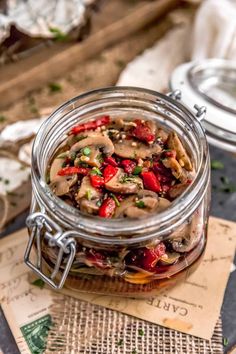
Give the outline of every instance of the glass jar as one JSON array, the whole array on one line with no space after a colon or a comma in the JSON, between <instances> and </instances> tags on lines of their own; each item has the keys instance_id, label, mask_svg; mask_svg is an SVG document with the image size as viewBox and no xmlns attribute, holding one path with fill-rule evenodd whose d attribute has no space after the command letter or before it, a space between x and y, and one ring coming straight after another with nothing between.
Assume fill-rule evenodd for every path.
<instances>
[{"instance_id":1,"label":"glass jar","mask_svg":"<svg viewBox=\"0 0 236 354\"><path fill-rule=\"evenodd\" d=\"M146 89L113 87L85 93L67 102L56 110L42 125L35 139L32 155L32 185L33 193L31 211L27 221L30 238L24 260L45 282L57 289L64 285L75 290L81 291L128 296L150 296L186 277L195 269L204 251L206 244L210 196L210 171L208 146L203 128L194 114L176 99L175 94L170 97ZM144 219L106 219L84 214L64 202L52 192L46 180L47 167L58 146L66 139L66 134L72 126L88 120L95 119L104 114L114 117L150 119L168 131L173 130L177 132L191 156L196 170L196 177L183 194L171 203L170 207L157 215L152 214ZM171 244L174 250L169 260L161 259L155 273L126 266L126 261L133 255L142 256L144 247L149 249L163 242L168 250ZM99 254L105 262L106 266L93 266L81 268L78 255L81 251L85 252L92 249L93 254ZM121 264L118 260L121 253L125 254L125 260ZM33 245L37 253L31 252Z\"/></svg>"}]
</instances>

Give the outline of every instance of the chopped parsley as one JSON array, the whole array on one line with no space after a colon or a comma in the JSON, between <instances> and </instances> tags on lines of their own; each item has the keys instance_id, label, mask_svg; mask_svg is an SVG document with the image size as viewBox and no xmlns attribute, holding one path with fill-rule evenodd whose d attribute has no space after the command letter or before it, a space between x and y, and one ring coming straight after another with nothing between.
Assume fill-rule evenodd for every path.
<instances>
[{"instance_id":1,"label":"chopped parsley","mask_svg":"<svg viewBox=\"0 0 236 354\"><path fill-rule=\"evenodd\" d=\"M96 203L96 204L99 208L102 204L102 201L100 200L99 199Z\"/></svg>"},{"instance_id":2,"label":"chopped parsley","mask_svg":"<svg viewBox=\"0 0 236 354\"><path fill-rule=\"evenodd\" d=\"M91 154L91 149L88 147L86 147L82 150L83 154L83 155L88 156Z\"/></svg>"},{"instance_id":3,"label":"chopped parsley","mask_svg":"<svg viewBox=\"0 0 236 354\"><path fill-rule=\"evenodd\" d=\"M132 352L132 354L137 354L137 350L135 348Z\"/></svg>"},{"instance_id":4,"label":"chopped parsley","mask_svg":"<svg viewBox=\"0 0 236 354\"><path fill-rule=\"evenodd\" d=\"M102 172L98 169L100 168L95 167L94 166L90 172L91 175L97 175L102 176Z\"/></svg>"},{"instance_id":5,"label":"chopped parsley","mask_svg":"<svg viewBox=\"0 0 236 354\"><path fill-rule=\"evenodd\" d=\"M118 206L119 208L120 204L120 203L116 196L112 193L111 192L111 196L115 202L116 206Z\"/></svg>"},{"instance_id":6,"label":"chopped parsley","mask_svg":"<svg viewBox=\"0 0 236 354\"><path fill-rule=\"evenodd\" d=\"M45 285L45 282L41 279L36 279L36 280L31 283L31 284L36 286L40 288L41 289L43 289Z\"/></svg>"},{"instance_id":7,"label":"chopped parsley","mask_svg":"<svg viewBox=\"0 0 236 354\"><path fill-rule=\"evenodd\" d=\"M117 343L118 347L119 346L123 345L123 341L124 343L123 339L120 339Z\"/></svg>"},{"instance_id":8,"label":"chopped parsley","mask_svg":"<svg viewBox=\"0 0 236 354\"><path fill-rule=\"evenodd\" d=\"M91 189L89 189L87 190L85 195L87 200L91 200L92 196L92 192Z\"/></svg>"},{"instance_id":9,"label":"chopped parsley","mask_svg":"<svg viewBox=\"0 0 236 354\"><path fill-rule=\"evenodd\" d=\"M4 179L4 183L5 185L9 185L10 181L8 179Z\"/></svg>"},{"instance_id":10,"label":"chopped parsley","mask_svg":"<svg viewBox=\"0 0 236 354\"><path fill-rule=\"evenodd\" d=\"M50 29L49 27L49 31L55 36L53 38L58 41L64 41L68 40L69 36L65 33L60 30L60 29L55 27L51 27Z\"/></svg>"},{"instance_id":11,"label":"chopped parsley","mask_svg":"<svg viewBox=\"0 0 236 354\"><path fill-rule=\"evenodd\" d=\"M139 335L142 336L144 335L144 331L141 329L139 329L138 332Z\"/></svg>"},{"instance_id":12,"label":"chopped parsley","mask_svg":"<svg viewBox=\"0 0 236 354\"><path fill-rule=\"evenodd\" d=\"M228 345L228 338L224 337L223 340L223 345L226 346Z\"/></svg>"},{"instance_id":13,"label":"chopped parsley","mask_svg":"<svg viewBox=\"0 0 236 354\"><path fill-rule=\"evenodd\" d=\"M220 161L216 160L212 160L211 163L211 169L214 170L220 170L224 169L224 164Z\"/></svg>"},{"instance_id":14,"label":"chopped parsley","mask_svg":"<svg viewBox=\"0 0 236 354\"><path fill-rule=\"evenodd\" d=\"M62 87L59 83L55 83L51 82L51 84L50 82L48 86L49 88L51 93L58 92L62 91Z\"/></svg>"},{"instance_id":15,"label":"chopped parsley","mask_svg":"<svg viewBox=\"0 0 236 354\"><path fill-rule=\"evenodd\" d=\"M120 183L123 183L134 182L135 184L136 180L135 176L124 174L120 180Z\"/></svg>"},{"instance_id":16,"label":"chopped parsley","mask_svg":"<svg viewBox=\"0 0 236 354\"><path fill-rule=\"evenodd\" d=\"M10 202L10 205L14 207L18 206L17 205L17 203L15 202Z\"/></svg>"},{"instance_id":17,"label":"chopped parsley","mask_svg":"<svg viewBox=\"0 0 236 354\"><path fill-rule=\"evenodd\" d=\"M146 207L145 203L143 202L145 201L139 200L141 201L137 201L135 202L135 206L141 209Z\"/></svg>"},{"instance_id":18,"label":"chopped parsley","mask_svg":"<svg viewBox=\"0 0 236 354\"><path fill-rule=\"evenodd\" d=\"M142 167L140 166L136 166L134 169L132 174L135 175L139 175L142 171Z\"/></svg>"}]
</instances>

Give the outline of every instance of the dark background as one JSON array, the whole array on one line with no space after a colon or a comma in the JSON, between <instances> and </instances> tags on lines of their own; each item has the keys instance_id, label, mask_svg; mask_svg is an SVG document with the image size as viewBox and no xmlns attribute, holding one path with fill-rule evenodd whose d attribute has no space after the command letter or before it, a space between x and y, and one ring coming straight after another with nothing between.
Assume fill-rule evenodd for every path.
<instances>
[{"instance_id":1,"label":"dark background","mask_svg":"<svg viewBox=\"0 0 236 354\"><path fill-rule=\"evenodd\" d=\"M223 176L223 181L227 178L236 188L236 157L219 149L211 147L211 159L219 161L224 164L224 169L212 170L212 198L211 215L233 221L236 221L236 191L227 192L227 185L221 181ZM223 324L223 334L225 346L224 347L226 353L229 348L236 344L236 270L230 276L227 288L225 294L224 301L221 312ZM4 354L17 354L19 353L13 337L11 333L1 310L0 311L0 347ZM25 226L25 219L27 215L27 212L17 218L0 236L2 237ZM236 263L236 256L234 262Z\"/></svg>"}]
</instances>

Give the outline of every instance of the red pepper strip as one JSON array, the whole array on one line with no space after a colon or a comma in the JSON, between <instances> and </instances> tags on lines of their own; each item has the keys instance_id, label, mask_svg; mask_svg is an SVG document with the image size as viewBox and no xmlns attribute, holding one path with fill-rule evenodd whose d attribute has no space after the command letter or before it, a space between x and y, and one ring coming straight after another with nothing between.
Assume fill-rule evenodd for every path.
<instances>
[{"instance_id":1,"label":"red pepper strip","mask_svg":"<svg viewBox=\"0 0 236 354\"><path fill-rule=\"evenodd\" d=\"M87 130L93 130L101 126L106 125L110 123L110 116L106 115L104 115L96 120L84 123L79 125L72 128L70 134L76 135L77 134L83 132Z\"/></svg>"},{"instance_id":2,"label":"red pepper strip","mask_svg":"<svg viewBox=\"0 0 236 354\"><path fill-rule=\"evenodd\" d=\"M90 175L90 181L93 187L95 188L99 188L104 186L104 178L100 176L96 175Z\"/></svg>"},{"instance_id":3,"label":"red pepper strip","mask_svg":"<svg viewBox=\"0 0 236 354\"><path fill-rule=\"evenodd\" d=\"M105 199L102 204L100 208L99 209L99 216L105 218L111 218L113 216L116 206L115 202L113 198L109 197L110 198Z\"/></svg>"},{"instance_id":4,"label":"red pepper strip","mask_svg":"<svg viewBox=\"0 0 236 354\"><path fill-rule=\"evenodd\" d=\"M124 169L125 173L132 174L135 167L136 167L136 163L134 161L127 159L126 159L122 161L121 164Z\"/></svg>"},{"instance_id":5,"label":"red pepper strip","mask_svg":"<svg viewBox=\"0 0 236 354\"><path fill-rule=\"evenodd\" d=\"M146 122L142 123L141 120L135 120L136 125L137 125L132 132L132 135L138 139L147 143L150 143L154 141L155 140L155 136L152 132L150 128L147 124Z\"/></svg>"},{"instance_id":6,"label":"red pepper strip","mask_svg":"<svg viewBox=\"0 0 236 354\"><path fill-rule=\"evenodd\" d=\"M152 171L147 171L149 172L142 172L141 175L143 179L145 188L155 192L159 192L161 191L161 187L160 183L155 175Z\"/></svg>"},{"instance_id":7,"label":"red pepper strip","mask_svg":"<svg viewBox=\"0 0 236 354\"><path fill-rule=\"evenodd\" d=\"M116 161L113 157L109 156L111 157L107 157L104 159L104 163L107 164L109 164L113 166L113 167L117 167L118 165Z\"/></svg>"},{"instance_id":8,"label":"red pepper strip","mask_svg":"<svg viewBox=\"0 0 236 354\"><path fill-rule=\"evenodd\" d=\"M164 151L164 156L167 157L172 157L176 159L176 151L175 150L172 150L168 151Z\"/></svg>"},{"instance_id":9,"label":"red pepper strip","mask_svg":"<svg viewBox=\"0 0 236 354\"><path fill-rule=\"evenodd\" d=\"M109 165L104 169L103 174L104 178L104 182L106 183L110 180L111 180L113 176L115 176L118 171L118 168L111 165Z\"/></svg>"},{"instance_id":10,"label":"red pepper strip","mask_svg":"<svg viewBox=\"0 0 236 354\"><path fill-rule=\"evenodd\" d=\"M87 175L89 171L89 169L80 167L66 167L59 170L58 174L59 176L63 176L75 174Z\"/></svg>"}]
</instances>

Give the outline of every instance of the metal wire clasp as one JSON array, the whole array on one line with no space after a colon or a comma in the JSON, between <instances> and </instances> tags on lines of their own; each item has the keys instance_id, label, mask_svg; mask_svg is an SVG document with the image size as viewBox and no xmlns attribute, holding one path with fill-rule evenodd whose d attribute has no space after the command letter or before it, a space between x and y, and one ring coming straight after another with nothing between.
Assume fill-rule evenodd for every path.
<instances>
[{"instance_id":1,"label":"metal wire clasp","mask_svg":"<svg viewBox=\"0 0 236 354\"><path fill-rule=\"evenodd\" d=\"M26 250L24 258L25 263L49 285L56 289L61 289L63 286L68 274L74 259L76 252L76 240L71 236L75 233L73 231L69 231L63 232L62 228L56 223L47 215L41 212L36 212L28 216L26 223L30 231L30 238ZM43 273L42 268L42 251L41 247L42 241L42 231L43 233L43 237L47 239L49 247L58 247L59 251L58 252L57 259L53 271L49 277ZM57 283L53 281L53 280L59 272L62 261L65 254L68 258L64 271L62 272L60 281ZM36 261L34 265L30 259L33 244L35 246L36 252Z\"/></svg>"}]
</instances>

